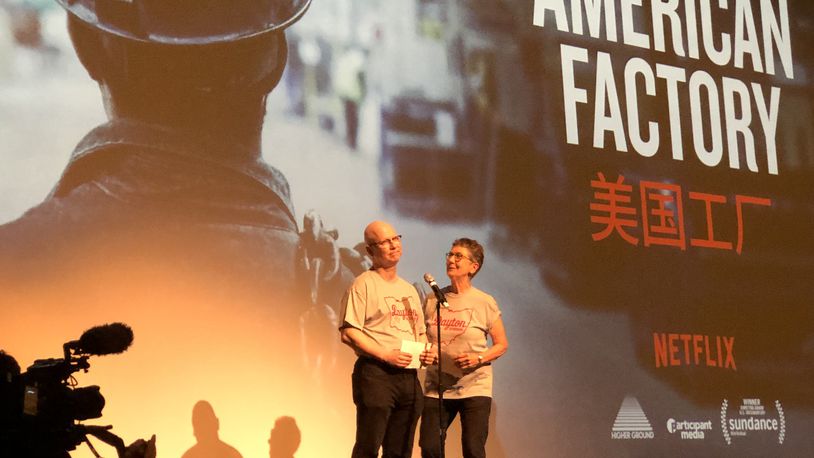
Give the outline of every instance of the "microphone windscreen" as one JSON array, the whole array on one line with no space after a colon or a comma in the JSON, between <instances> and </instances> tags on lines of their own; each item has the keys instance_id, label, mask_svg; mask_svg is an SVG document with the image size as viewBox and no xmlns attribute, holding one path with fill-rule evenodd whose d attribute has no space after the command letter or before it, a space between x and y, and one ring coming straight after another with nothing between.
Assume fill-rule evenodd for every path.
<instances>
[{"instance_id":1,"label":"microphone windscreen","mask_svg":"<svg viewBox=\"0 0 814 458\"><path fill-rule=\"evenodd\" d=\"M121 353L125 351L132 343L133 339L133 332L131 328L123 323L112 323L91 328L85 331L79 339L79 347L85 353L93 355L103 355Z\"/></svg>"},{"instance_id":2,"label":"microphone windscreen","mask_svg":"<svg viewBox=\"0 0 814 458\"><path fill-rule=\"evenodd\" d=\"M425 273L423 277L424 281L428 283L429 284L434 283L435 281L432 275L428 273Z\"/></svg>"}]
</instances>

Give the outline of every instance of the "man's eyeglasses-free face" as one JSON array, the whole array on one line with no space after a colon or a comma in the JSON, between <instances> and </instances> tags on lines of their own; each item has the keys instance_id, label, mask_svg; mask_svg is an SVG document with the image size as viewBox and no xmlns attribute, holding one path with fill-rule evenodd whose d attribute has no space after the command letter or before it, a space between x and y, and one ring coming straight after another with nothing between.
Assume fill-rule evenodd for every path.
<instances>
[{"instance_id":1,"label":"man's eyeglasses-free face","mask_svg":"<svg viewBox=\"0 0 814 458\"><path fill-rule=\"evenodd\" d=\"M382 247L386 244L395 245L397 245L401 243L402 235L396 235L394 237L380 241L371 243L370 242L369 246L374 247Z\"/></svg>"}]
</instances>

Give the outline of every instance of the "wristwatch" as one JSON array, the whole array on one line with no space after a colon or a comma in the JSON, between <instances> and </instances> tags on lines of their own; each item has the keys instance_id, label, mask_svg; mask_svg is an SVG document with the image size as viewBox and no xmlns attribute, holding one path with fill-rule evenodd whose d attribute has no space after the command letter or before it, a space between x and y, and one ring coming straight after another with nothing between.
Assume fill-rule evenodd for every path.
<instances>
[{"instance_id":1,"label":"wristwatch","mask_svg":"<svg viewBox=\"0 0 814 458\"><path fill-rule=\"evenodd\" d=\"M478 354L478 362L481 366L483 364L484 360L483 361L483 356L482 354Z\"/></svg>"}]
</instances>

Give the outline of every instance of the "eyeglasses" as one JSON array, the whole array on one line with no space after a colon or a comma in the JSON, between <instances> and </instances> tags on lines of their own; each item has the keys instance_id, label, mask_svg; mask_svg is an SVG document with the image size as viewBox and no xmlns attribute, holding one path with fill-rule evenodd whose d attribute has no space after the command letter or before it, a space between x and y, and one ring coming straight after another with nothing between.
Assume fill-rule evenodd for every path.
<instances>
[{"instance_id":1,"label":"eyeglasses","mask_svg":"<svg viewBox=\"0 0 814 458\"><path fill-rule=\"evenodd\" d=\"M448 252L445 254L445 258L448 259L452 257L457 262L458 262L463 258L465 258L473 262L475 261L471 258L472 257L467 256L462 253L458 252Z\"/></svg>"},{"instance_id":2,"label":"eyeglasses","mask_svg":"<svg viewBox=\"0 0 814 458\"><path fill-rule=\"evenodd\" d=\"M401 243L402 235L396 235L394 237L380 241L371 243L370 242L369 246L381 247L385 245L385 244L396 245Z\"/></svg>"}]
</instances>

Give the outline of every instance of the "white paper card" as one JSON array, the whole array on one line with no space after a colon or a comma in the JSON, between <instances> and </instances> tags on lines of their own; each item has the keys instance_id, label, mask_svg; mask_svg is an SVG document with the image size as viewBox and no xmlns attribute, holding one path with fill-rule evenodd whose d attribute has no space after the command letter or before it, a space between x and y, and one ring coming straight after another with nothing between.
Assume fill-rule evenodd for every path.
<instances>
[{"instance_id":1,"label":"white paper card","mask_svg":"<svg viewBox=\"0 0 814 458\"><path fill-rule=\"evenodd\" d=\"M406 340L402 340L401 348L400 350L405 353L408 353L412 355L412 359L410 363L406 368L413 369L418 369L421 365L420 359L420 355L425 349L427 345L423 342L412 341Z\"/></svg>"}]
</instances>

